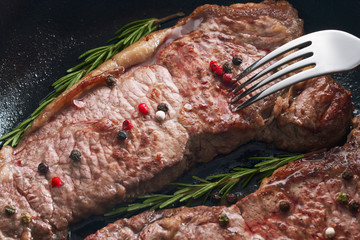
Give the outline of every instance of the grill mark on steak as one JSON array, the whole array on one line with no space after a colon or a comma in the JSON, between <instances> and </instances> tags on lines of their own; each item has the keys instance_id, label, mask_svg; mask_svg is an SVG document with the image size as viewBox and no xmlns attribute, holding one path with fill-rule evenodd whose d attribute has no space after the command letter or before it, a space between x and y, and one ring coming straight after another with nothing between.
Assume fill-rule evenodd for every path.
<instances>
[{"instance_id":1,"label":"grill mark on steak","mask_svg":"<svg viewBox=\"0 0 360 240\"><path fill-rule=\"evenodd\" d=\"M335 147L327 152L311 155L303 159L293 162L279 169L269 178L264 180L259 189L230 207L222 206L211 207L203 206L189 208L183 207L158 211L147 211L127 219L121 219L109 225L86 238L86 240L117 239L252 239L328 239L325 235L325 230L329 227L335 228L335 239L359 239L360 235L360 211L352 212L347 204L343 205L337 202L336 195L340 192L346 193L349 197L349 202L360 199L360 194L358 194L360 173L359 169L359 132L359 117L354 120L356 127L349 136L350 141L341 147ZM224 212L229 218L229 224L224 227L219 224L217 217ZM281 212L278 207L281 200L290 201L290 208L288 212ZM345 170L353 173L352 179L348 180L343 179L342 175ZM159 216L149 220L147 216Z\"/></svg>"},{"instance_id":2,"label":"grill mark on steak","mask_svg":"<svg viewBox=\"0 0 360 240\"><path fill-rule=\"evenodd\" d=\"M0 210L10 203L18 208L16 215L8 216L2 211L0 217L11 220L12 225L0 220L0 236L16 239L30 234L35 239L66 239L68 224L95 214L102 214L118 202L130 200L141 194L157 190L183 173L185 169L197 162L207 162L220 153L228 153L240 145L253 139L271 142L284 149L295 150L307 150L335 144L346 132L352 111L349 93L328 77L308 81L305 90L309 89L308 94L316 97L324 92L323 85L328 87L331 100L319 98L317 104L323 111L319 115L315 110L309 119L301 119L293 114L295 108L305 109L309 106L301 103L301 93L284 91L269 97L237 113L231 111L228 101L228 90L209 70L209 61L215 59L219 62L230 61L232 52L237 51L244 56L244 63L238 71L256 60L270 50L302 34L302 22L293 8L286 2L265 1L259 4L238 4L227 7L208 5L198 8L190 17L180 20L176 27L160 31L131 46L101 66L47 107L16 149L5 147L0 151ZM116 136L124 119L130 119L135 127L128 132L128 138L120 143ZM177 38L170 43L166 41L168 37L173 37L173 31L181 31L182 27L195 24L197 19L203 19L198 28ZM157 105L164 102L170 106L166 120L160 123L153 118ZM115 75L118 84L110 89L102 84L108 74ZM45 175L38 174L37 167L42 160L50 165L50 171ZM74 163L68 156L75 147L82 155L80 163ZM142 102L148 103L149 115L143 115L137 111L137 105ZM64 185L59 188L51 187L51 179L56 176L64 180ZM21 223L21 215L28 211L34 220L28 224ZM323 112L337 110L335 116L318 121ZM75 97L82 102L82 106L69 104ZM156 64L133 66L155 59ZM277 115L270 113L276 102L278 109ZM337 126L338 135L333 135L333 126ZM308 123L315 123L313 128L309 132ZM342 106L335 105L338 100L342 101ZM122 76L123 67L129 68ZM21 167L16 165L18 160L22 161ZM315 103L309 102L310 108Z\"/></svg>"}]
</instances>

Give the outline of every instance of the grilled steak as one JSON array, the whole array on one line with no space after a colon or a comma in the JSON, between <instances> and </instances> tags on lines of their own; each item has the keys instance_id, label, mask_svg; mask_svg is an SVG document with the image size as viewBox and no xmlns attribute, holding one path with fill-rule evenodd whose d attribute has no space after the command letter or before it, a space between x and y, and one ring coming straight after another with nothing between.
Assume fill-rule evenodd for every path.
<instances>
[{"instance_id":1,"label":"grilled steak","mask_svg":"<svg viewBox=\"0 0 360 240\"><path fill-rule=\"evenodd\" d=\"M360 221L359 206L360 196L358 192L360 171L359 155L360 131L358 127L350 134L348 143L341 147L336 147L325 153L317 154L289 164L279 169L268 179L264 180L259 189L230 207L221 206L217 207L202 206L191 208L183 207L176 209L170 209L156 212L148 211L128 219L123 219L109 225L86 238L86 240L111 239L328 239L332 238L339 239L360 239ZM229 218L228 223L224 225L219 222L219 217L223 213ZM328 228L332 228L336 231L334 237L325 234Z\"/></svg>"},{"instance_id":2,"label":"grilled steak","mask_svg":"<svg viewBox=\"0 0 360 240\"><path fill-rule=\"evenodd\" d=\"M195 162L207 162L220 153L227 153L252 139L270 142L279 148L297 151L311 150L336 144L345 135L349 127L352 114L350 94L329 77L313 79L271 96L237 113L232 112L229 103L229 89L209 68L209 61L216 60L220 63L231 60L234 54L241 55L243 64L233 69L234 76L269 51L302 34L302 22L291 5L284 1L267 1L259 4L238 4L227 7L208 5L198 8L187 18L181 20L173 28L162 30L144 38L105 63L49 105L28 131L17 148L4 147L0 153L0 209L8 209L0 212L0 237L11 239L66 239L69 224L94 214L102 214L117 203L133 199L140 194L155 191L176 178ZM167 104L168 110L163 121L157 120L154 115L159 104ZM146 115L137 110L139 103L146 103L150 110ZM126 119L131 121L132 129L127 125L124 130L123 123Z\"/></svg>"}]
</instances>

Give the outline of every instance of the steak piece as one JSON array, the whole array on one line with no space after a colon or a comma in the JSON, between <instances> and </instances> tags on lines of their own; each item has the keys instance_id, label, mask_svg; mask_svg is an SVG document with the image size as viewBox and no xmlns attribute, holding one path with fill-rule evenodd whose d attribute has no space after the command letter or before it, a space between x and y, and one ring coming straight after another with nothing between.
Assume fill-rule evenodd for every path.
<instances>
[{"instance_id":1,"label":"steak piece","mask_svg":"<svg viewBox=\"0 0 360 240\"><path fill-rule=\"evenodd\" d=\"M359 210L360 195L358 191L360 184L360 168L359 155L360 131L359 126L349 134L349 142L341 147L336 147L327 152L315 154L287 165L279 169L269 178L264 180L258 190L229 207L223 206L213 207L201 206L190 208L184 207L159 211L147 211L129 219L121 219L109 225L86 238L86 240L117 239L232 239L331 239L325 235L326 229L331 228L335 230L334 239L360 239L360 215ZM225 226L219 223L220 214L225 214L229 220ZM346 196L342 202L340 196Z\"/></svg>"},{"instance_id":2,"label":"steak piece","mask_svg":"<svg viewBox=\"0 0 360 240\"><path fill-rule=\"evenodd\" d=\"M229 7L206 5L197 9L187 18L181 20L172 28L159 31L142 39L102 65L50 104L27 132L25 137L17 148L4 147L0 153L0 209L13 205L17 213L10 215L1 210L0 237L10 239L66 239L69 224L109 210L117 203L132 200L138 195L159 190L166 184L174 180L194 163L210 161L218 153L228 153L242 144L254 139L270 142L280 148L297 151L311 150L336 144L347 133L352 115L351 95L328 76L307 81L271 96L235 114L229 105L229 89L209 68L210 59L220 62L231 61L232 55L237 54L244 58L241 67L234 67L233 74L237 74L269 51L303 33L303 25L295 10L285 1L267 1L259 4L236 4ZM158 104L167 103L169 110L164 121L156 121L155 114ZM119 136L124 120L130 120L134 128L126 130L127 138L123 134ZM140 103L146 103L149 107L149 114L143 114L137 110ZM42 163L49 165L48 173L38 171L38 166ZM106 78L117 81L115 86L105 86Z\"/></svg>"}]
</instances>

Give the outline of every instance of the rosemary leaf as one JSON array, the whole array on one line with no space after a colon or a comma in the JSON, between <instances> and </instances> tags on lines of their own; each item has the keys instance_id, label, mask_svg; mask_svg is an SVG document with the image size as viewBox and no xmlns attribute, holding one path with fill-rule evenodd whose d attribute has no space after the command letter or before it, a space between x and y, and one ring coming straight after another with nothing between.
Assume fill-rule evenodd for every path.
<instances>
[{"instance_id":1,"label":"rosemary leaf","mask_svg":"<svg viewBox=\"0 0 360 240\"><path fill-rule=\"evenodd\" d=\"M203 205L213 190L218 188L223 199L238 183L243 188L256 176L260 173L259 180L259 184L266 177L271 176L274 171L279 167L296 160L303 158L305 155L282 155L284 156L270 157L257 157L257 160L261 160L263 164L257 167L258 164L251 168L235 167L229 172L210 176L205 179L212 179L209 181L193 175L193 179L201 182L196 184L178 183L171 183L172 186L177 186L177 190L174 190L172 194L158 194L141 196L137 199L144 200L140 203L129 204L127 208L121 207L105 215L106 216L112 216L148 208L152 210L161 209L169 206L173 204L185 204L188 206L196 199L203 198Z\"/></svg>"}]
</instances>

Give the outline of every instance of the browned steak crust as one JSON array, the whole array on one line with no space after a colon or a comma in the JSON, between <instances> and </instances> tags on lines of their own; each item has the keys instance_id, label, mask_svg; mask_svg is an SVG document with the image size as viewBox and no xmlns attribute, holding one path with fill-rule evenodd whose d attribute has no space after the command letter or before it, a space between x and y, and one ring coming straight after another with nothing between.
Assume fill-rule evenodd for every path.
<instances>
[{"instance_id":1,"label":"browned steak crust","mask_svg":"<svg viewBox=\"0 0 360 240\"><path fill-rule=\"evenodd\" d=\"M0 210L0 216L7 221L0 221L0 237L46 239L66 238L69 224L94 214L102 214L117 203L133 199L140 194L157 190L183 173L185 169L197 162L210 160L219 153L227 153L252 139L268 141L283 149L294 150L310 150L332 145L344 136L349 126L352 110L349 93L328 77L323 77L303 83L269 97L237 113L231 112L228 89L209 69L209 62L214 59L221 63L230 60L234 52L243 57L243 64L234 70L234 75L238 73L272 49L302 34L302 22L291 5L284 1L267 1L259 4L237 4L230 7L207 5L199 8L187 18L183 19L173 28L157 32L141 40L105 63L50 105L39 118L16 149L5 147L0 151L0 209L8 205L14 205L18 212L11 216ZM155 112L159 103L166 103L169 107L165 120L161 122L155 119ZM127 131L128 138L120 141L117 136L125 119L131 120L134 128ZM146 103L149 107L149 113L143 116L137 109L138 103ZM113 88L103 84L110 73L118 82ZM37 166L42 162L49 164L49 173L40 174ZM69 157L73 149L81 151L81 158L77 161ZM61 187L52 187L52 177L60 177L63 182ZM21 217L21 213L29 213L33 220L26 224ZM332 134L335 126L338 134ZM127 69L123 75L123 66Z\"/></svg>"},{"instance_id":2,"label":"browned steak crust","mask_svg":"<svg viewBox=\"0 0 360 240\"><path fill-rule=\"evenodd\" d=\"M157 212L148 211L128 219L121 219L89 236L86 240L116 239L256 239L331 239L325 235L328 228L333 228L335 232L334 239L360 239L360 222L359 208L360 196L358 192L360 171L359 154L359 127L349 135L350 142L341 147L336 147L325 153L317 154L289 164L279 169L269 178L264 181L259 189L230 207L210 207L202 206L191 208L183 207L176 209L170 209ZM220 214L226 214L230 220L226 226L220 225L219 218ZM345 194L349 200L343 202L339 201L339 194ZM288 203L289 209L280 208L280 203Z\"/></svg>"}]
</instances>

